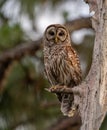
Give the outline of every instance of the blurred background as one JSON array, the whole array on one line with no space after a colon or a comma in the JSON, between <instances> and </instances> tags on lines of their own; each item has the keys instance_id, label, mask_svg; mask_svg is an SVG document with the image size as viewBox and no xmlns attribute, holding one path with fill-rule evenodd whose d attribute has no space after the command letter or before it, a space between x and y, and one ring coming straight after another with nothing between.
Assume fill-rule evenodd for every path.
<instances>
[{"instance_id":1,"label":"blurred background","mask_svg":"<svg viewBox=\"0 0 107 130\"><path fill-rule=\"evenodd\" d=\"M79 130L81 122L78 116L72 118L64 117L60 111L60 105L55 95L47 92L45 88L51 87L44 75L43 53L43 49L41 40L40 40L43 35L45 29L48 25L57 23L62 24L78 19L86 18L92 16L93 12L89 13L89 6L82 0L29 0L0 0L0 130ZM90 28L86 29L86 28L75 30L71 33L72 45L77 51L79 55L83 74L83 78L85 78L89 71L91 65L92 59L93 48L94 38L94 31ZM102 125L101 130L107 130L107 125L106 123L107 119L105 119ZM35 48L30 49L33 44Z\"/></svg>"}]
</instances>

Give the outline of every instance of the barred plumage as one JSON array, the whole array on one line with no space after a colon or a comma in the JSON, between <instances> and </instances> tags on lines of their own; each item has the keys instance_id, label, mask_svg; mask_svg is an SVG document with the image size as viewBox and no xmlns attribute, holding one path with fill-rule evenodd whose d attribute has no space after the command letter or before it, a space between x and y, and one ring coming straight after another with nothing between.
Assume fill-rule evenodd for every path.
<instances>
[{"instance_id":1,"label":"barred plumage","mask_svg":"<svg viewBox=\"0 0 107 130\"><path fill-rule=\"evenodd\" d=\"M44 35L44 56L45 72L48 79L52 86L59 85L64 86L62 85L69 87L73 87L77 85L81 82L82 76L80 66L79 59L75 51L72 47L71 45L70 38L69 34L67 30L64 26L57 24L53 25L51 25L48 27L47 28ZM62 111L64 115L68 115L68 117L71 110L72 112L73 106L73 101L74 99L73 94L57 94L59 101L60 99L61 105L61 111Z\"/></svg>"}]
</instances>

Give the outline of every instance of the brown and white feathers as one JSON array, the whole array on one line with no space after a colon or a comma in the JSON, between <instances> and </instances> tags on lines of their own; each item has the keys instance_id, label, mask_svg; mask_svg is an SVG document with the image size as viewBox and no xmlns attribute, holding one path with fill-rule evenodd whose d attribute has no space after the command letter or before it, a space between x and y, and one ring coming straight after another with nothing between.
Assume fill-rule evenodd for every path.
<instances>
[{"instance_id":1,"label":"brown and white feathers","mask_svg":"<svg viewBox=\"0 0 107 130\"><path fill-rule=\"evenodd\" d=\"M70 36L68 31L67 30L64 26L58 24L54 24L47 27L47 29L45 30L43 42L44 44L44 58L45 72L48 79L52 86L58 85L70 87L73 87L77 85L81 82L82 78L82 77L79 60L78 56L76 52L73 48L71 44ZM71 115L73 114L71 114L74 109L76 109L74 105L74 98L73 94L57 94L58 98L61 103L61 110L64 115L72 116Z\"/></svg>"}]
</instances>

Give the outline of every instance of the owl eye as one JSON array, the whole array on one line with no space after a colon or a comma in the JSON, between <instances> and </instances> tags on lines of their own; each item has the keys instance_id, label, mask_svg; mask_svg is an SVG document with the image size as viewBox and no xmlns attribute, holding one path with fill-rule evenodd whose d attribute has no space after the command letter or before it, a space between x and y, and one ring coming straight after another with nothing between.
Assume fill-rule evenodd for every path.
<instances>
[{"instance_id":1,"label":"owl eye","mask_svg":"<svg viewBox=\"0 0 107 130\"><path fill-rule=\"evenodd\" d=\"M59 32L59 36L63 36L64 34L64 32Z\"/></svg>"},{"instance_id":2,"label":"owl eye","mask_svg":"<svg viewBox=\"0 0 107 130\"><path fill-rule=\"evenodd\" d=\"M49 33L52 37L53 36L55 35L54 31L49 31Z\"/></svg>"}]
</instances>

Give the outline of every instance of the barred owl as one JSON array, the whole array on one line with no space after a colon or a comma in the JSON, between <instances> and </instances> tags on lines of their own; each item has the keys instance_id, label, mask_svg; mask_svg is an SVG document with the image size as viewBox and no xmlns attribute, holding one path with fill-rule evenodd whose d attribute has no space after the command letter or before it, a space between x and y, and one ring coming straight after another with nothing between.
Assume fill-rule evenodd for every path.
<instances>
[{"instance_id":1,"label":"barred owl","mask_svg":"<svg viewBox=\"0 0 107 130\"><path fill-rule=\"evenodd\" d=\"M71 42L69 33L67 29L63 26L59 24L55 24L48 26L45 31L43 41L44 45L44 58L45 72L46 76L53 87L54 86L58 85L60 86L73 87L77 85L81 82L82 78L80 64L78 56L76 52L73 48ZM74 98L73 94L69 94L61 93L62 94L57 93L57 96L59 100L61 103L61 110L64 115L68 116L72 116L71 112L75 110L77 106L74 105Z\"/></svg>"}]
</instances>

